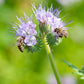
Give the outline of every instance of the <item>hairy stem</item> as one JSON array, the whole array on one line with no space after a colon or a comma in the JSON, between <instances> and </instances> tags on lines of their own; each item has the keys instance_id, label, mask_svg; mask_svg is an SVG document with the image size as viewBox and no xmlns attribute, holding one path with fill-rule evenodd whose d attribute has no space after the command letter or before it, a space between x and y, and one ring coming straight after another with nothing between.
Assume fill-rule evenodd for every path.
<instances>
[{"instance_id":1,"label":"hairy stem","mask_svg":"<svg viewBox=\"0 0 84 84\"><path fill-rule=\"evenodd\" d=\"M53 70L57 83L57 84L61 84L60 80L57 69L56 68L54 61L53 56L51 52L50 48L46 41L45 35L44 34L43 40L46 50L48 56L51 64L51 66Z\"/></svg>"}]
</instances>

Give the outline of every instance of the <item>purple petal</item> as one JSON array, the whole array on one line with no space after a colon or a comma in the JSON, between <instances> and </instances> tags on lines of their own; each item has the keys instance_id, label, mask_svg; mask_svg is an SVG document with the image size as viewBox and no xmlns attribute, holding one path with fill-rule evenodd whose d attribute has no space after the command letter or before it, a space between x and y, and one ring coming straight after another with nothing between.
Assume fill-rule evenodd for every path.
<instances>
[{"instance_id":1,"label":"purple petal","mask_svg":"<svg viewBox=\"0 0 84 84\"><path fill-rule=\"evenodd\" d=\"M52 13L55 13L57 10L57 8L53 10Z\"/></svg>"},{"instance_id":2,"label":"purple petal","mask_svg":"<svg viewBox=\"0 0 84 84\"><path fill-rule=\"evenodd\" d=\"M32 46L36 44L37 42L35 37L31 35L27 35L25 38L24 42L29 46Z\"/></svg>"}]
</instances>

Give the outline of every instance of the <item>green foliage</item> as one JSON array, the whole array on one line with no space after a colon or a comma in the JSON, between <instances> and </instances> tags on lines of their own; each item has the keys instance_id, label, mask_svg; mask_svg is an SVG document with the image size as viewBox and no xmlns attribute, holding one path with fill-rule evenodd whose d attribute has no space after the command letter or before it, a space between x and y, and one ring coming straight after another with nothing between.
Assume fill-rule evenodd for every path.
<instances>
[{"instance_id":1,"label":"green foliage","mask_svg":"<svg viewBox=\"0 0 84 84\"><path fill-rule=\"evenodd\" d=\"M34 3L35 1L35 5L39 5L37 3L41 0L1 0L0 5L0 42L0 84L48 84L46 83L48 75L50 78L50 74L52 74L52 71L49 64L46 56L45 55L45 51L43 50L39 51L41 52L35 53L34 54L23 52L25 53L20 53L17 47L15 46L16 40L14 40L15 38L11 35L9 35L9 33L10 29L8 32L9 23L14 22L16 22L16 15L19 16L23 16L23 12L24 12L29 15L32 15L29 13L32 13L32 9L30 4ZM53 5L53 9L57 8L56 7L61 10L62 8L63 10L61 13L61 17L62 17L67 14L72 15L70 16L70 20L73 20L72 24L66 26L71 27L69 30L69 36L66 40L65 38L62 43L58 46L54 47L53 51L54 57L55 62L56 60L58 71L59 69L60 74L68 73L72 73L71 72L68 67L62 66L64 64L57 60L58 59L68 59L72 61L73 63L78 65L79 68L80 66L80 65L84 64L84 35L81 31L81 28L83 32L84 30L84 9L84 0L79 0L80 2L79 4L79 2L72 4L69 5L65 7L60 4L57 1L59 0L44 0L46 3L43 3L44 6L45 4L46 8L48 3L48 7L50 7L52 3ZM77 84L84 84L84 80L83 81L78 78L77 81L78 81ZM82 75L81 79L84 79L84 75L83 77ZM41 69L40 73L39 74L39 69ZM69 16L67 16L63 19L65 19ZM67 19L67 23L69 20L69 19ZM78 37L77 35L78 33ZM79 35L80 33L80 37ZM33 67L35 68L32 68ZM46 73L48 74L45 74Z\"/></svg>"},{"instance_id":2,"label":"green foliage","mask_svg":"<svg viewBox=\"0 0 84 84\"><path fill-rule=\"evenodd\" d=\"M81 69L78 68L72 64L64 60L61 61L65 63L75 71L74 73L81 76L80 79L84 79L84 64Z\"/></svg>"},{"instance_id":3,"label":"green foliage","mask_svg":"<svg viewBox=\"0 0 84 84\"><path fill-rule=\"evenodd\" d=\"M68 62L64 60L61 61L67 64L67 65L75 70L79 71L79 69L75 66Z\"/></svg>"},{"instance_id":4,"label":"green foliage","mask_svg":"<svg viewBox=\"0 0 84 84\"><path fill-rule=\"evenodd\" d=\"M84 74L84 64L81 69Z\"/></svg>"},{"instance_id":5,"label":"green foliage","mask_svg":"<svg viewBox=\"0 0 84 84\"><path fill-rule=\"evenodd\" d=\"M55 36L51 33L48 33L46 37L47 41L47 42L49 45L50 46L55 45L56 40L57 41Z\"/></svg>"},{"instance_id":6,"label":"green foliage","mask_svg":"<svg viewBox=\"0 0 84 84\"><path fill-rule=\"evenodd\" d=\"M50 47L55 45L59 45L60 41L61 43L62 38L60 38L56 39L56 38L52 33L48 33L46 37L47 41L47 43L48 43Z\"/></svg>"}]
</instances>

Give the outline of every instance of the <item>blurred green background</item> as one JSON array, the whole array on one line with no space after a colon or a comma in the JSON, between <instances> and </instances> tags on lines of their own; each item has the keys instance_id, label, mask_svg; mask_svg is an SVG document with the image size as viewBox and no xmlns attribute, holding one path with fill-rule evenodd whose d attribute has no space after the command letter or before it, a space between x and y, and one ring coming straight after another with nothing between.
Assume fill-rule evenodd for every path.
<instances>
[{"instance_id":1,"label":"blurred green background","mask_svg":"<svg viewBox=\"0 0 84 84\"><path fill-rule=\"evenodd\" d=\"M62 16L67 15L64 19L66 19L65 23L66 22L70 22L68 21L73 20L73 22L66 26L71 27L68 29L69 35L70 36L66 39L65 37L63 40L59 45L51 49L54 56L54 59L58 69L60 76L62 77L66 74L72 74L77 80L77 84L84 84L84 80L81 80L80 77L72 73L73 72L71 68L70 68L65 64L60 61L60 59L63 59L70 62L75 65L79 68L81 68L82 65L84 65L84 1L82 0L71 0L73 2L68 2L69 0L43 0L43 2L40 0L0 0L0 84L48 84L47 81L51 74L53 74L52 70L44 48L42 48L40 52L36 53L28 53L25 49L23 54L20 52L15 44L16 42L16 38L13 33L11 29L10 23L14 23L15 21L17 22L16 16L23 16L23 12L25 12L29 17L32 13L32 3L35 3L36 7L37 6L42 2L47 8L47 6L50 7L52 3L54 8L58 7L58 9L62 10L60 17L64 17Z\"/></svg>"}]
</instances>

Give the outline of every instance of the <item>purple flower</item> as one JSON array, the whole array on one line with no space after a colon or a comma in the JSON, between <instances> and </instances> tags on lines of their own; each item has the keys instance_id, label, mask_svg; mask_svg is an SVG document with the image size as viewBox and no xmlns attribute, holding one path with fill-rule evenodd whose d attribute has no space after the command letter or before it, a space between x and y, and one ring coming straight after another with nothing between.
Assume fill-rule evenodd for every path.
<instances>
[{"instance_id":1,"label":"purple flower","mask_svg":"<svg viewBox=\"0 0 84 84\"><path fill-rule=\"evenodd\" d=\"M17 16L17 18L20 22L20 23L16 29L16 36L21 36L25 38L24 41L24 43L28 46L32 46L36 44L37 43L36 40L35 36L37 33L36 29L35 31L36 26L37 25L32 22L32 17L29 19L27 15L25 14L24 13L26 21L22 18L18 18ZM14 26L14 28L15 28L15 27Z\"/></svg>"},{"instance_id":2,"label":"purple flower","mask_svg":"<svg viewBox=\"0 0 84 84\"><path fill-rule=\"evenodd\" d=\"M24 42L28 45L26 46L31 46L36 44L37 42L35 36L29 35L28 34L25 38Z\"/></svg>"},{"instance_id":3,"label":"purple flower","mask_svg":"<svg viewBox=\"0 0 84 84\"><path fill-rule=\"evenodd\" d=\"M65 36L64 34L66 30L66 27L63 26L67 25L61 20L63 19L59 18L59 15L61 11L59 11L58 12L57 7L54 11L52 5L51 8L46 10L45 11L45 7L43 8L42 9L42 5L38 5L40 6L36 9L34 5L33 7L34 7L33 11L36 17L36 18L39 22L40 23L47 24L48 27L49 25L48 30L53 33L56 37L62 37L63 35L66 37L68 36L66 34ZM61 32L59 32L55 29L60 29L61 27ZM55 30L56 30L56 31L55 32Z\"/></svg>"},{"instance_id":4,"label":"purple flower","mask_svg":"<svg viewBox=\"0 0 84 84\"><path fill-rule=\"evenodd\" d=\"M26 32L22 29L18 28L16 31L16 36L21 36L25 37L26 36Z\"/></svg>"},{"instance_id":5,"label":"purple flower","mask_svg":"<svg viewBox=\"0 0 84 84\"><path fill-rule=\"evenodd\" d=\"M40 6L36 9L34 5L33 7L34 7L33 11L35 15L37 20L42 23L47 23L48 17L52 17L53 15L50 11L46 11L45 8L42 8L42 5L38 5ZM34 9L35 9L35 10L34 11Z\"/></svg>"}]
</instances>

